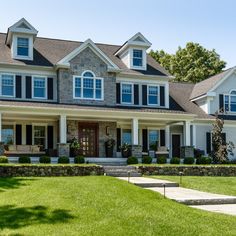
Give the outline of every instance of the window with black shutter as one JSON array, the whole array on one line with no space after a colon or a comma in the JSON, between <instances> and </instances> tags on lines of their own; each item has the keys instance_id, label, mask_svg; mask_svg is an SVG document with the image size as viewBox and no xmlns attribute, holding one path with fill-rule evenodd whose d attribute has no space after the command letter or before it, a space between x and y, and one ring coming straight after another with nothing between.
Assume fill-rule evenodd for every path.
<instances>
[{"instance_id":1,"label":"window with black shutter","mask_svg":"<svg viewBox=\"0 0 236 236\"><path fill-rule=\"evenodd\" d=\"M48 78L47 81L48 98L49 100L53 100L53 78Z\"/></svg>"},{"instance_id":2,"label":"window with black shutter","mask_svg":"<svg viewBox=\"0 0 236 236\"><path fill-rule=\"evenodd\" d=\"M22 96L22 91L21 93L22 89L22 77L20 75L16 75L16 79L15 84L16 82L15 90L16 98L21 98Z\"/></svg>"}]
</instances>

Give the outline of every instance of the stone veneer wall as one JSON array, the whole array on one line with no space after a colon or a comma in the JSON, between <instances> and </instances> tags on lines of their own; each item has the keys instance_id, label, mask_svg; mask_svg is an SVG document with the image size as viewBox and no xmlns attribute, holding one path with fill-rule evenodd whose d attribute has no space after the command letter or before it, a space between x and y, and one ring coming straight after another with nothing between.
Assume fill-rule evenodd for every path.
<instances>
[{"instance_id":1,"label":"stone veneer wall","mask_svg":"<svg viewBox=\"0 0 236 236\"><path fill-rule=\"evenodd\" d=\"M89 48L87 48L84 50L74 58L70 62L70 69L59 69L58 76L58 101L61 103L79 104L90 105L101 105L114 106L116 103L116 80L115 73L111 73L107 72L107 65ZM87 70L91 70L95 73L96 77L100 77L104 78L104 101L95 100L73 99L73 75L81 76L82 73Z\"/></svg>"},{"instance_id":2,"label":"stone veneer wall","mask_svg":"<svg viewBox=\"0 0 236 236\"><path fill-rule=\"evenodd\" d=\"M169 175L178 176L180 172L183 172L184 177L185 176L236 176L236 165L234 166L225 166L213 165L207 166L201 165L181 166L171 166L167 165L169 166L141 166L137 167L140 172L145 175Z\"/></svg>"},{"instance_id":3,"label":"stone veneer wall","mask_svg":"<svg viewBox=\"0 0 236 236\"><path fill-rule=\"evenodd\" d=\"M95 166L87 165L89 166L69 165L0 165L0 177L6 177L27 176L38 176L42 177L47 176L77 176L96 175L104 175L104 171L103 167L99 166Z\"/></svg>"},{"instance_id":4,"label":"stone veneer wall","mask_svg":"<svg viewBox=\"0 0 236 236\"><path fill-rule=\"evenodd\" d=\"M116 141L117 134L116 136L117 128L116 130L117 126L116 122L105 122L99 121L98 124L98 135L99 153L99 157L105 157L105 142L107 139L106 131L106 127L109 126L110 134L111 137ZM77 140L78 138L78 131L79 123L84 121L71 120L67 120L67 125L68 129L67 134L67 139L68 141L75 137ZM113 157L116 157L116 145L115 145L113 153Z\"/></svg>"}]
</instances>

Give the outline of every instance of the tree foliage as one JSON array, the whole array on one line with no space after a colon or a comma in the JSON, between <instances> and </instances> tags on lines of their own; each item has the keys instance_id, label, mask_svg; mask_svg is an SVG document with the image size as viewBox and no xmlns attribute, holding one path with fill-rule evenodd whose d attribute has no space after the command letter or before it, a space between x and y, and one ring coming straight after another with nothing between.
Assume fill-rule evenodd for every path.
<instances>
[{"instance_id":1,"label":"tree foliage","mask_svg":"<svg viewBox=\"0 0 236 236\"><path fill-rule=\"evenodd\" d=\"M203 47L198 43L188 42L184 48L179 47L175 54L169 54L162 50L156 51L151 50L150 55L175 77L175 81L179 81L190 82L196 83L201 81L222 71L222 69L226 67L226 62L222 61L219 56L214 49L212 50L208 50Z\"/></svg>"}]
</instances>

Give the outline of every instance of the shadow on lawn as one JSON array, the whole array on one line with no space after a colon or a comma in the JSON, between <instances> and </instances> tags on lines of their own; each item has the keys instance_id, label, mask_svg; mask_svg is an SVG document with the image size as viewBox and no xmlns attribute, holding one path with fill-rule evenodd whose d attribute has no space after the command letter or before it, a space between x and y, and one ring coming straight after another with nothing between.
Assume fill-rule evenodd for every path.
<instances>
[{"instance_id":1,"label":"shadow on lawn","mask_svg":"<svg viewBox=\"0 0 236 236\"><path fill-rule=\"evenodd\" d=\"M51 211L49 211L47 207L41 206L40 205L32 207L16 207L13 205L7 205L5 206L1 206L0 209L0 229L2 230L6 228L11 229L17 229L22 227L31 225L36 224L51 224L63 222L64 223L68 222L69 220L75 218L68 212L70 211L62 209L58 209Z\"/></svg>"},{"instance_id":2,"label":"shadow on lawn","mask_svg":"<svg viewBox=\"0 0 236 236\"><path fill-rule=\"evenodd\" d=\"M14 189L18 188L22 186L26 186L29 184L26 182L30 181L34 181L37 179L27 178L0 178L0 192L4 192L2 191L9 189Z\"/></svg>"}]
</instances>

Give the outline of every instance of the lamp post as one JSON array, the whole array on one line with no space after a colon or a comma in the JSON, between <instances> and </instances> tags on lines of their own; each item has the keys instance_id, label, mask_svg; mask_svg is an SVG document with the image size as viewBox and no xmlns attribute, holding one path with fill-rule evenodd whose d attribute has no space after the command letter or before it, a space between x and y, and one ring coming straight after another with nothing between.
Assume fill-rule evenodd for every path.
<instances>
[{"instance_id":1,"label":"lamp post","mask_svg":"<svg viewBox=\"0 0 236 236\"><path fill-rule=\"evenodd\" d=\"M179 172L180 180L180 184L182 184L182 180L183 172Z\"/></svg>"},{"instance_id":2,"label":"lamp post","mask_svg":"<svg viewBox=\"0 0 236 236\"><path fill-rule=\"evenodd\" d=\"M163 185L164 193L164 197L165 199L165 195L166 189L165 191L166 185L165 183L161 184Z\"/></svg>"},{"instance_id":3,"label":"lamp post","mask_svg":"<svg viewBox=\"0 0 236 236\"><path fill-rule=\"evenodd\" d=\"M130 171L126 172L128 173L128 183L130 183Z\"/></svg>"}]
</instances>

